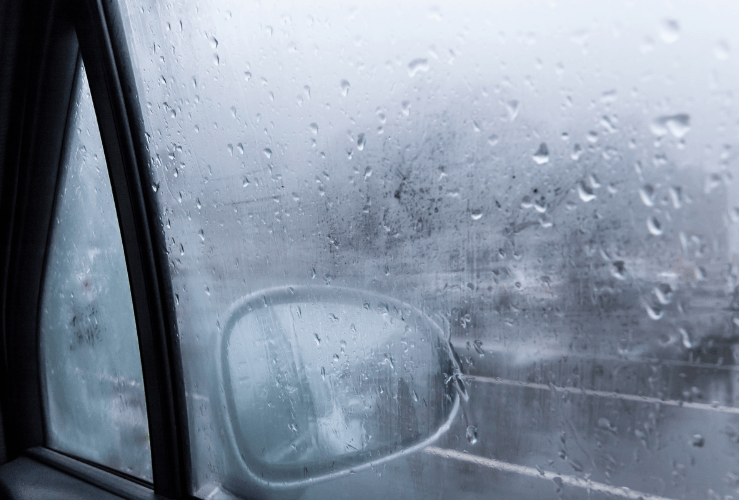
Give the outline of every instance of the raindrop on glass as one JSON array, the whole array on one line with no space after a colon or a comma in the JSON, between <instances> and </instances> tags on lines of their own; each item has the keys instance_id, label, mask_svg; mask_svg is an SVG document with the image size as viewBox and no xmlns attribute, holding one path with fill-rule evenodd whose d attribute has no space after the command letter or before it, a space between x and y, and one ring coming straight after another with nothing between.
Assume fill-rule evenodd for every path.
<instances>
[{"instance_id":1,"label":"raindrop on glass","mask_svg":"<svg viewBox=\"0 0 739 500\"><path fill-rule=\"evenodd\" d=\"M541 143L539 147L533 156L533 159L536 164L541 165L549 162L549 152L546 143Z\"/></svg>"},{"instance_id":2,"label":"raindrop on glass","mask_svg":"<svg viewBox=\"0 0 739 500\"><path fill-rule=\"evenodd\" d=\"M692 436L691 443L694 447L703 447L705 443L703 436L699 434L696 434Z\"/></svg>"},{"instance_id":3,"label":"raindrop on glass","mask_svg":"<svg viewBox=\"0 0 739 500\"><path fill-rule=\"evenodd\" d=\"M639 189L639 195L644 205L651 208L654 204L654 188L650 185L647 184Z\"/></svg>"},{"instance_id":4,"label":"raindrop on glass","mask_svg":"<svg viewBox=\"0 0 739 500\"><path fill-rule=\"evenodd\" d=\"M661 137L669 133L678 139L682 139L690 130L690 115L683 113L672 115L664 115L656 118L650 122L650 129L653 134L658 137Z\"/></svg>"},{"instance_id":5,"label":"raindrop on glass","mask_svg":"<svg viewBox=\"0 0 739 500\"><path fill-rule=\"evenodd\" d=\"M512 121L517 117L519 113L520 105L519 101L515 100L511 100L506 103L506 107L508 114L509 120Z\"/></svg>"},{"instance_id":6,"label":"raindrop on glass","mask_svg":"<svg viewBox=\"0 0 739 500\"><path fill-rule=\"evenodd\" d=\"M650 305L651 304L646 304L645 307L649 318L656 321L661 319L664 315L664 311L659 307Z\"/></svg>"},{"instance_id":7,"label":"raindrop on glass","mask_svg":"<svg viewBox=\"0 0 739 500\"><path fill-rule=\"evenodd\" d=\"M679 23L675 20L671 19L667 19L662 22L659 30L661 39L666 43L673 43L677 41L680 35L680 28Z\"/></svg>"},{"instance_id":8,"label":"raindrop on glass","mask_svg":"<svg viewBox=\"0 0 739 500\"><path fill-rule=\"evenodd\" d=\"M647 219L647 227L650 233L655 236L659 236L663 234L663 229L661 223L656 217L652 216Z\"/></svg>"},{"instance_id":9,"label":"raindrop on glass","mask_svg":"<svg viewBox=\"0 0 739 500\"><path fill-rule=\"evenodd\" d=\"M576 161L579 160L580 156L581 156L583 151L581 146L579 144L575 144L573 148L573 152L571 154L571 159Z\"/></svg>"},{"instance_id":10,"label":"raindrop on glass","mask_svg":"<svg viewBox=\"0 0 739 500\"><path fill-rule=\"evenodd\" d=\"M596 195L594 193L591 187L587 185L582 181L578 183L577 188L578 194L581 200L586 203L596 199Z\"/></svg>"},{"instance_id":11,"label":"raindrop on glass","mask_svg":"<svg viewBox=\"0 0 739 500\"><path fill-rule=\"evenodd\" d=\"M467 427L466 432L466 437L469 443L472 445L476 444L478 440L478 438L477 428L471 425Z\"/></svg>"},{"instance_id":12,"label":"raindrop on glass","mask_svg":"<svg viewBox=\"0 0 739 500\"><path fill-rule=\"evenodd\" d=\"M616 278L620 280L624 280L627 278L627 274L624 261L613 261L611 269L611 275Z\"/></svg>"},{"instance_id":13,"label":"raindrop on glass","mask_svg":"<svg viewBox=\"0 0 739 500\"><path fill-rule=\"evenodd\" d=\"M427 72L430 67L427 59L418 58L420 59L415 59L408 64L408 73L410 77L414 77L417 73L422 72Z\"/></svg>"},{"instance_id":14,"label":"raindrop on glass","mask_svg":"<svg viewBox=\"0 0 739 500\"><path fill-rule=\"evenodd\" d=\"M673 295L673 291L670 285L665 283L661 283L654 288L654 292L660 304L665 305L671 303Z\"/></svg>"}]
</instances>

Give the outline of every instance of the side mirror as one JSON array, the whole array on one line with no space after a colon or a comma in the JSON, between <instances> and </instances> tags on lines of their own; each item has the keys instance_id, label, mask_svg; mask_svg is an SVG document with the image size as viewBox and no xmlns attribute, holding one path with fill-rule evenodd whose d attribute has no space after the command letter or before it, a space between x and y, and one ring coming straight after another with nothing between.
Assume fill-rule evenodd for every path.
<instances>
[{"instance_id":1,"label":"side mirror","mask_svg":"<svg viewBox=\"0 0 739 500\"><path fill-rule=\"evenodd\" d=\"M297 488L316 481L343 475L427 446L448 430L460 406L460 395L465 396L455 355L441 327L417 309L393 299L357 290L323 286L269 289L243 298L230 308L220 341L218 366L222 387L226 440L231 447L230 474L242 487Z\"/></svg>"}]
</instances>

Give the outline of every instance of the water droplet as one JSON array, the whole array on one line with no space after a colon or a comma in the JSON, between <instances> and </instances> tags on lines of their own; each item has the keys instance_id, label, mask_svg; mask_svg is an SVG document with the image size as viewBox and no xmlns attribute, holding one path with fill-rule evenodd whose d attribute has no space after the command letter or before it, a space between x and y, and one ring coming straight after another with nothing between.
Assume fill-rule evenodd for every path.
<instances>
[{"instance_id":1,"label":"water droplet","mask_svg":"<svg viewBox=\"0 0 739 500\"><path fill-rule=\"evenodd\" d=\"M673 205L674 209L680 209L682 205L682 195L681 191L682 191L680 187L670 187L669 190L669 195Z\"/></svg>"},{"instance_id":2,"label":"water droplet","mask_svg":"<svg viewBox=\"0 0 739 500\"><path fill-rule=\"evenodd\" d=\"M357 148L359 151L363 151L366 141L365 135L364 133L360 133L359 135L358 133L357 144Z\"/></svg>"},{"instance_id":3,"label":"water droplet","mask_svg":"<svg viewBox=\"0 0 739 500\"><path fill-rule=\"evenodd\" d=\"M365 168L364 179L367 180L372 175L372 171L371 167L367 167Z\"/></svg>"},{"instance_id":4,"label":"water droplet","mask_svg":"<svg viewBox=\"0 0 739 500\"><path fill-rule=\"evenodd\" d=\"M211 295L209 287L206 285L204 288L205 294L209 296Z\"/></svg>"},{"instance_id":5,"label":"water droplet","mask_svg":"<svg viewBox=\"0 0 739 500\"><path fill-rule=\"evenodd\" d=\"M346 80L342 80L340 84L341 92L342 96L346 97L348 94L350 87L350 83Z\"/></svg>"},{"instance_id":6,"label":"water droplet","mask_svg":"<svg viewBox=\"0 0 739 500\"><path fill-rule=\"evenodd\" d=\"M671 303L673 296L673 291L670 285L665 283L661 283L654 288L654 292L660 304L665 305Z\"/></svg>"},{"instance_id":7,"label":"water droplet","mask_svg":"<svg viewBox=\"0 0 739 500\"><path fill-rule=\"evenodd\" d=\"M481 340L474 340L473 344L476 352L482 357L484 354L482 347L483 344Z\"/></svg>"},{"instance_id":8,"label":"water droplet","mask_svg":"<svg viewBox=\"0 0 739 500\"><path fill-rule=\"evenodd\" d=\"M309 100L311 97L311 90L309 86L307 85L305 85L303 89L304 94Z\"/></svg>"},{"instance_id":9,"label":"water droplet","mask_svg":"<svg viewBox=\"0 0 739 500\"><path fill-rule=\"evenodd\" d=\"M693 344L688 331L684 328L681 327L677 329L681 336L683 346L688 349L691 349L693 346Z\"/></svg>"},{"instance_id":10,"label":"water droplet","mask_svg":"<svg viewBox=\"0 0 739 500\"><path fill-rule=\"evenodd\" d=\"M580 156L582 155L583 151L582 147L578 144L575 144L573 148L573 152L571 154L571 158L575 161L579 160Z\"/></svg>"},{"instance_id":11,"label":"water droplet","mask_svg":"<svg viewBox=\"0 0 739 500\"><path fill-rule=\"evenodd\" d=\"M567 460L571 467L577 472L582 472L583 468L582 464L577 460L569 457L568 456Z\"/></svg>"},{"instance_id":12,"label":"water droplet","mask_svg":"<svg viewBox=\"0 0 739 500\"><path fill-rule=\"evenodd\" d=\"M220 61L218 54L214 54L213 60L213 64L217 66L219 65Z\"/></svg>"},{"instance_id":13,"label":"water droplet","mask_svg":"<svg viewBox=\"0 0 739 500\"><path fill-rule=\"evenodd\" d=\"M601 187L601 185L596 175L592 173L588 175L588 181L590 185L593 189L597 189Z\"/></svg>"},{"instance_id":14,"label":"water droplet","mask_svg":"<svg viewBox=\"0 0 739 500\"><path fill-rule=\"evenodd\" d=\"M556 491L559 492L562 490L563 481L561 477L559 476L557 476L552 478L553 482L555 483Z\"/></svg>"},{"instance_id":15,"label":"water droplet","mask_svg":"<svg viewBox=\"0 0 739 500\"><path fill-rule=\"evenodd\" d=\"M321 340L318 334L316 333L314 333L314 340L317 346L320 346Z\"/></svg>"},{"instance_id":16,"label":"water droplet","mask_svg":"<svg viewBox=\"0 0 739 500\"><path fill-rule=\"evenodd\" d=\"M681 112L680 114L659 116L650 122L650 129L653 134L658 137L661 137L665 135L669 132L676 138L681 139L690 131L690 115Z\"/></svg>"},{"instance_id":17,"label":"water droplet","mask_svg":"<svg viewBox=\"0 0 739 500\"><path fill-rule=\"evenodd\" d=\"M419 58L420 59L415 59L411 61L408 65L408 73L410 77L414 77L418 72L425 72L429 71L430 67L427 59Z\"/></svg>"},{"instance_id":18,"label":"water droplet","mask_svg":"<svg viewBox=\"0 0 739 500\"><path fill-rule=\"evenodd\" d=\"M310 129L313 134L316 135L318 134L319 128L317 124L315 123L311 123L309 126Z\"/></svg>"},{"instance_id":19,"label":"water droplet","mask_svg":"<svg viewBox=\"0 0 739 500\"><path fill-rule=\"evenodd\" d=\"M199 236L202 242L203 241L205 240L204 234L204 231L201 229L198 234L199 234Z\"/></svg>"},{"instance_id":20,"label":"water droplet","mask_svg":"<svg viewBox=\"0 0 739 500\"><path fill-rule=\"evenodd\" d=\"M469 443L472 445L476 444L478 440L478 438L477 428L471 425L467 427L466 432L466 437Z\"/></svg>"},{"instance_id":21,"label":"water droplet","mask_svg":"<svg viewBox=\"0 0 739 500\"><path fill-rule=\"evenodd\" d=\"M476 210L472 210L471 215L472 220L480 220L483 214L481 210L479 209L474 209Z\"/></svg>"},{"instance_id":22,"label":"water droplet","mask_svg":"<svg viewBox=\"0 0 739 500\"><path fill-rule=\"evenodd\" d=\"M487 141L490 146L494 146L498 143L499 139L500 138L496 135L494 134L490 136L489 136L487 140Z\"/></svg>"},{"instance_id":23,"label":"water droplet","mask_svg":"<svg viewBox=\"0 0 739 500\"><path fill-rule=\"evenodd\" d=\"M541 165L549 162L549 152L546 143L541 143L537 151L533 154L533 159L536 164Z\"/></svg>"},{"instance_id":24,"label":"water droplet","mask_svg":"<svg viewBox=\"0 0 739 500\"><path fill-rule=\"evenodd\" d=\"M403 101L402 100L401 107L402 112L405 116L409 116L411 103L407 100Z\"/></svg>"},{"instance_id":25,"label":"water droplet","mask_svg":"<svg viewBox=\"0 0 739 500\"><path fill-rule=\"evenodd\" d=\"M611 275L620 280L624 280L627 278L627 274L624 261L619 260L612 263L611 271Z\"/></svg>"},{"instance_id":26,"label":"water droplet","mask_svg":"<svg viewBox=\"0 0 739 500\"><path fill-rule=\"evenodd\" d=\"M508 114L509 120L512 121L518 116L520 107L520 102L517 100L511 100L506 103L506 107Z\"/></svg>"},{"instance_id":27,"label":"water droplet","mask_svg":"<svg viewBox=\"0 0 739 500\"><path fill-rule=\"evenodd\" d=\"M675 20L669 19L663 21L660 26L660 36L662 40L666 43L673 43L677 41L680 35L680 28L679 23Z\"/></svg>"},{"instance_id":28,"label":"water droplet","mask_svg":"<svg viewBox=\"0 0 739 500\"><path fill-rule=\"evenodd\" d=\"M250 182L248 178L247 177L243 177L242 182L242 187L246 187L250 185Z\"/></svg>"},{"instance_id":29,"label":"water droplet","mask_svg":"<svg viewBox=\"0 0 739 500\"><path fill-rule=\"evenodd\" d=\"M695 279L699 281L705 280L707 276L707 273L704 267L699 266L697 267L696 267L694 271Z\"/></svg>"},{"instance_id":30,"label":"water droplet","mask_svg":"<svg viewBox=\"0 0 739 500\"><path fill-rule=\"evenodd\" d=\"M210 43L212 48L215 49L218 47L218 41L214 36L210 36L209 39Z\"/></svg>"},{"instance_id":31,"label":"water droplet","mask_svg":"<svg viewBox=\"0 0 739 500\"><path fill-rule=\"evenodd\" d=\"M659 307L650 305L651 304L645 304L645 308L650 319L657 321L661 319L664 315L664 311Z\"/></svg>"},{"instance_id":32,"label":"water droplet","mask_svg":"<svg viewBox=\"0 0 739 500\"><path fill-rule=\"evenodd\" d=\"M442 21L442 15L441 15L439 6L433 5L435 6L430 7L428 13L427 12L427 17L435 21Z\"/></svg>"},{"instance_id":33,"label":"water droplet","mask_svg":"<svg viewBox=\"0 0 739 500\"><path fill-rule=\"evenodd\" d=\"M650 233L655 236L659 236L663 234L663 229L660 221L656 217L652 216L647 219L647 226Z\"/></svg>"},{"instance_id":34,"label":"water droplet","mask_svg":"<svg viewBox=\"0 0 739 500\"><path fill-rule=\"evenodd\" d=\"M227 150L232 157L233 154L233 145L229 143L227 146Z\"/></svg>"},{"instance_id":35,"label":"water droplet","mask_svg":"<svg viewBox=\"0 0 739 500\"><path fill-rule=\"evenodd\" d=\"M593 200L597 197L593 192L592 188L584 183L583 181L580 181L577 186L578 195L583 202L589 202Z\"/></svg>"},{"instance_id":36,"label":"water droplet","mask_svg":"<svg viewBox=\"0 0 739 500\"><path fill-rule=\"evenodd\" d=\"M699 434L694 434L696 435L693 435L691 440L691 444L696 447L703 447L705 442L704 438L703 436Z\"/></svg>"},{"instance_id":37,"label":"water droplet","mask_svg":"<svg viewBox=\"0 0 739 500\"><path fill-rule=\"evenodd\" d=\"M714 49L714 54L716 58L720 60L724 60L728 59L731 50L728 42L724 40L719 40Z\"/></svg>"},{"instance_id":38,"label":"water droplet","mask_svg":"<svg viewBox=\"0 0 739 500\"><path fill-rule=\"evenodd\" d=\"M245 72L244 73L244 77L247 82L251 79L252 75L251 72L247 71Z\"/></svg>"},{"instance_id":39,"label":"water droplet","mask_svg":"<svg viewBox=\"0 0 739 500\"><path fill-rule=\"evenodd\" d=\"M723 183L721 178L718 174L714 173L706 177L706 181L704 189L704 193L709 194Z\"/></svg>"},{"instance_id":40,"label":"water droplet","mask_svg":"<svg viewBox=\"0 0 739 500\"><path fill-rule=\"evenodd\" d=\"M272 152L270 148L265 148L263 151L264 154L268 159L271 158L272 154Z\"/></svg>"},{"instance_id":41,"label":"water droplet","mask_svg":"<svg viewBox=\"0 0 739 500\"><path fill-rule=\"evenodd\" d=\"M606 417L602 417L598 419L598 427L609 431L614 433L617 431L617 427L613 426L609 419L605 418Z\"/></svg>"},{"instance_id":42,"label":"water droplet","mask_svg":"<svg viewBox=\"0 0 739 500\"><path fill-rule=\"evenodd\" d=\"M643 203L648 207L652 207L654 204L654 188L650 185L647 184L639 189L639 195Z\"/></svg>"},{"instance_id":43,"label":"water droplet","mask_svg":"<svg viewBox=\"0 0 739 500\"><path fill-rule=\"evenodd\" d=\"M152 187L154 193L157 193L160 187L160 184L158 183L153 183L151 187Z\"/></svg>"}]
</instances>

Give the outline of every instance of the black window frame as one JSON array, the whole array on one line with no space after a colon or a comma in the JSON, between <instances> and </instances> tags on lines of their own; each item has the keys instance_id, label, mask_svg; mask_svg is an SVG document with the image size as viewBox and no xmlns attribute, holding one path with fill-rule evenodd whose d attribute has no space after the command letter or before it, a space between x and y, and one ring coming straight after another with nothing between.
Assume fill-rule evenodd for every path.
<instances>
[{"instance_id":1,"label":"black window frame","mask_svg":"<svg viewBox=\"0 0 739 500\"><path fill-rule=\"evenodd\" d=\"M162 223L148 165L149 155L131 58L128 53L121 12L116 0L20 0L9 3L13 15L3 22L14 29L2 39L15 64L8 80L0 83L0 90L11 98L7 115L8 129L4 132L0 183L0 235L2 239L0 277L0 326L2 333L1 401L8 459L33 460L124 498L189 498L192 485L185 394L174 301ZM103 145L120 226L137 327L145 390L152 459L153 485L92 463L45 448L43 395L38 344L39 303L60 163L63 151L75 77L80 57L86 70ZM0 467L0 483L8 478L2 474Z\"/></svg>"}]
</instances>

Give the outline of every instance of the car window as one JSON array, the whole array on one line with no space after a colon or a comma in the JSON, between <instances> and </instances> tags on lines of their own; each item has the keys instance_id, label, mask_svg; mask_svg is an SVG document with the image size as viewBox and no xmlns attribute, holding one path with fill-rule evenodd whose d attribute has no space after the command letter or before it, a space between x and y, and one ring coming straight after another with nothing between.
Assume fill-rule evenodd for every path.
<instances>
[{"instance_id":1,"label":"car window","mask_svg":"<svg viewBox=\"0 0 739 500\"><path fill-rule=\"evenodd\" d=\"M151 173L166 236L187 390L194 491L203 498L214 492L282 498L588 498L593 495L633 498L722 498L736 493L739 411L735 403L739 329L739 207L736 178L739 129L736 6L728 2L376 2L350 5L333 2L145 2L123 1L149 148Z\"/></svg>"},{"instance_id":2,"label":"car window","mask_svg":"<svg viewBox=\"0 0 739 500\"><path fill-rule=\"evenodd\" d=\"M40 345L43 376L47 447L88 460L149 481L153 480L146 408L135 321L122 242L102 144L84 67L80 62L69 116L47 253L41 300L40 325Z\"/></svg>"}]
</instances>

